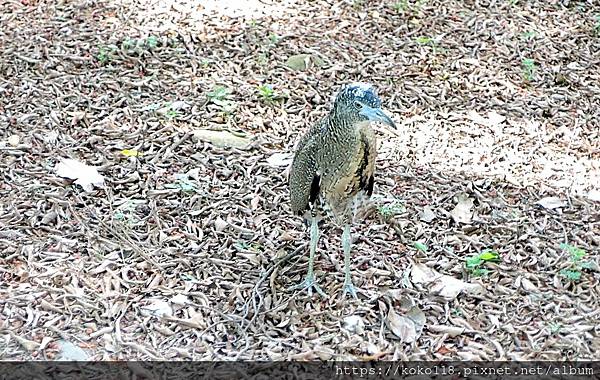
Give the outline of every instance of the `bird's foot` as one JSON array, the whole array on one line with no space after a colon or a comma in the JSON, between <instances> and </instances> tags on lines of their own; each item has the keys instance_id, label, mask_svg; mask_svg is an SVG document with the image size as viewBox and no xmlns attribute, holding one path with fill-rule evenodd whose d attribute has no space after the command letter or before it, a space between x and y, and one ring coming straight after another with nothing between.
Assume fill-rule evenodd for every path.
<instances>
[{"instance_id":1,"label":"bird's foot","mask_svg":"<svg viewBox=\"0 0 600 380\"><path fill-rule=\"evenodd\" d=\"M292 286L287 290L306 290L311 297L313 288L322 298L327 298L327 295L316 282L314 275L307 275L304 281L299 284Z\"/></svg>"},{"instance_id":2,"label":"bird's foot","mask_svg":"<svg viewBox=\"0 0 600 380\"><path fill-rule=\"evenodd\" d=\"M347 294L350 294L354 299L358 299L357 291L358 289L353 285L351 281L345 281L344 284L342 298Z\"/></svg>"}]
</instances>

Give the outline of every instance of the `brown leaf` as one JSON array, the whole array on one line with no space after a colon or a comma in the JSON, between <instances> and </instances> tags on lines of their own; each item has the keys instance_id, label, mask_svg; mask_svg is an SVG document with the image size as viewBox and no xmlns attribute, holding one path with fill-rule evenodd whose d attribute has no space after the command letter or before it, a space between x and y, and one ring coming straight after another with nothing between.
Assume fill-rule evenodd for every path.
<instances>
[{"instance_id":1,"label":"brown leaf","mask_svg":"<svg viewBox=\"0 0 600 380\"><path fill-rule=\"evenodd\" d=\"M461 327L446 325L428 325L428 330L435 332L439 332L448 334L451 337L455 337L461 334L465 331L465 328Z\"/></svg>"},{"instance_id":2,"label":"brown leaf","mask_svg":"<svg viewBox=\"0 0 600 380\"><path fill-rule=\"evenodd\" d=\"M448 349L445 345L441 345L436 352L440 354L441 355L445 355L453 352L452 350Z\"/></svg>"},{"instance_id":3,"label":"brown leaf","mask_svg":"<svg viewBox=\"0 0 600 380\"><path fill-rule=\"evenodd\" d=\"M406 316L397 314L391 307L387 316L386 323L388 327L392 332L395 335L403 342L407 343L411 343L417 340L421 333L425 322L425 318L423 313L417 307L413 307Z\"/></svg>"}]
</instances>

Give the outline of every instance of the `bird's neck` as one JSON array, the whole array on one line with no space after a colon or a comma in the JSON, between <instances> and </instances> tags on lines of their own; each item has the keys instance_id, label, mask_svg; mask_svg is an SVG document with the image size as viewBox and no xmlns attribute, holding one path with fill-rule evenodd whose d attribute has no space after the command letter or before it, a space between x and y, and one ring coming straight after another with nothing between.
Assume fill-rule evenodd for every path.
<instances>
[{"instance_id":1,"label":"bird's neck","mask_svg":"<svg viewBox=\"0 0 600 380\"><path fill-rule=\"evenodd\" d=\"M339 115L333 110L329 115L329 125L333 133L349 133L358 131L366 123L359 120L349 120L349 119Z\"/></svg>"}]
</instances>

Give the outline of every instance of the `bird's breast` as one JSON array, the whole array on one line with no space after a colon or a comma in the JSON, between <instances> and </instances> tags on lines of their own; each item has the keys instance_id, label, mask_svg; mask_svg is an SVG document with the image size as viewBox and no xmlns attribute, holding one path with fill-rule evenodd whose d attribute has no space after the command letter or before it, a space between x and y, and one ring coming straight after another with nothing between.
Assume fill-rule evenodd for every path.
<instances>
[{"instance_id":1,"label":"bird's breast","mask_svg":"<svg viewBox=\"0 0 600 380\"><path fill-rule=\"evenodd\" d=\"M361 123L356 126L354 132L346 142L340 145L337 155L332 155L329 160L328 169L323 177L322 194L336 214L343 213L351 208L357 195L361 192L370 195L372 191L376 152L376 141L374 133L367 123Z\"/></svg>"}]
</instances>

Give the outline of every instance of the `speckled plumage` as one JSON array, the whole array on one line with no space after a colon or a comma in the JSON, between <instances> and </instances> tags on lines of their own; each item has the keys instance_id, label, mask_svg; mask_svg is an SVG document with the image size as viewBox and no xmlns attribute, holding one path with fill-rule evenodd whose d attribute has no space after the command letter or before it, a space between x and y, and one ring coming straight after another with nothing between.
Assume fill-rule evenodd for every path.
<instances>
[{"instance_id":1,"label":"speckled plumage","mask_svg":"<svg viewBox=\"0 0 600 380\"><path fill-rule=\"evenodd\" d=\"M334 114L329 114L306 133L300 141L292 165L289 181L292 211L296 214L308 217L317 212L319 206L317 202L326 202L336 218L342 222L352 217L351 210L355 198L361 191L371 196L373 189L373 179L376 155L376 139L373 131L367 122L340 119Z\"/></svg>"},{"instance_id":2,"label":"speckled plumage","mask_svg":"<svg viewBox=\"0 0 600 380\"><path fill-rule=\"evenodd\" d=\"M312 265L318 232L316 225L323 206L328 206L337 221L344 226L343 242L346 261L346 290L356 295L349 277L348 268L350 244L350 231L349 224L352 220L356 201L360 194L370 196L373 191L376 150L376 136L370 125L370 121L381 121L394 127L394 122L381 111L381 102L371 85L360 83L343 86L336 98L332 110L319 122L310 128L299 142L290 171L289 186L292 212L311 221L311 258L309 262L309 274L303 286L308 288L313 287L323 294L314 281Z\"/></svg>"}]
</instances>

